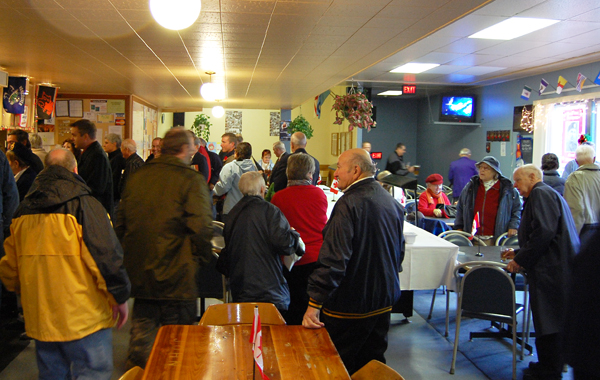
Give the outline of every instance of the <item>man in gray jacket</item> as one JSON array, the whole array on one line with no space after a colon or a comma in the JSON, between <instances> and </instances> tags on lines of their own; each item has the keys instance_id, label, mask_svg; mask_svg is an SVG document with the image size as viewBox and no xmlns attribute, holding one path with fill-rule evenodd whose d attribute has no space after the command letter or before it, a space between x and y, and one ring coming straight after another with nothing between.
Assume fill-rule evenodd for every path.
<instances>
[{"instance_id":1,"label":"man in gray jacket","mask_svg":"<svg viewBox=\"0 0 600 380\"><path fill-rule=\"evenodd\" d=\"M594 164L596 155L593 147L589 145L580 145L576 150L576 157L579 168L570 175L565 184L564 197L571 211L576 228L583 243L586 238L587 231L600 224L600 166Z\"/></svg>"},{"instance_id":2,"label":"man in gray jacket","mask_svg":"<svg viewBox=\"0 0 600 380\"><path fill-rule=\"evenodd\" d=\"M238 187L238 183L242 174L252 171L256 171L256 167L252 161L252 148L249 143L243 142L238 144L235 150L235 161L225 164L221 170L219 180L215 185L213 190L214 194L219 196L227 193L223 208L224 221L226 221L225 215L236 205L243 196Z\"/></svg>"}]
</instances>

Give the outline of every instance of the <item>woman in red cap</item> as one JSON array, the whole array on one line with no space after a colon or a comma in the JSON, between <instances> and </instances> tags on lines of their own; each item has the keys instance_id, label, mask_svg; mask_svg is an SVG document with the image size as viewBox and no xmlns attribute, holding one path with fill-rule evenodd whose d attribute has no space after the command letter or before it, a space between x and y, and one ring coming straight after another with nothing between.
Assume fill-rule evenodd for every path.
<instances>
[{"instance_id":1,"label":"woman in red cap","mask_svg":"<svg viewBox=\"0 0 600 380\"><path fill-rule=\"evenodd\" d=\"M449 205L451 204L447 196L443 191L443 178L439 173L429 175L426 179L427 190L422 193L419 198L418 209L423 215L433 217L440 217L448 218L443 209L437 208L437 205Z\"/></svg>"}]
</instances>

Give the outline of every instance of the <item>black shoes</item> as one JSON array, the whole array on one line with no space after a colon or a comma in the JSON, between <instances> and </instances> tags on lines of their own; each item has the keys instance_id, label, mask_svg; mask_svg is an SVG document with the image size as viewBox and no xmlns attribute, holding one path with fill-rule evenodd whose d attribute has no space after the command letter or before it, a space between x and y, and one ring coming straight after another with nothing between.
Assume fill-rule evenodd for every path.
<instances>
[{"instance_id":1,"label":"black shoes","mask_svg":"<svg viewBox=\"0 0 600 380\"><path fill-rule=\"evenodd\" d=\"M524 373L523 380L558 380L562 379L562 371L557 371L559 372L554 371L542 366L539 362L530 362L529 367L523 371Z\"/></svg>"}]
</instances>

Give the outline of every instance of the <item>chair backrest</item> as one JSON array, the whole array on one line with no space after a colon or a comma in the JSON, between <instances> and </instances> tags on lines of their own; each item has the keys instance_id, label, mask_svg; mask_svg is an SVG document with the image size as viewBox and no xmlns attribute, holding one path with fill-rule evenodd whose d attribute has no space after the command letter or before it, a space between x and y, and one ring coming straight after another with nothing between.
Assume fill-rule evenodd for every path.
<instances>
[{"instance_id":1,"label":"chair backrest","mask_svg":"<svg viewBox=\"0 0 600 380\"><path fill-rule=\"evenodd\" d=\"M120 380L141 380L144 374L144 369L138 366L137 366L135 367L134 367L129 370L118 379Z\"/></svg>"},{"instance_id":2,"label":"chair backrest","mask_svg":"<svg viewBox=\"0 0 600 380\"><path fill-rule=\"evenodd\" d=\"M460 295L462 298L462 304L461 308L466 311L474 313L485 313L508 317L512 318L515 312L515 287L512 278L501 268L503 264L497 263L491 264L488 262L470 262L462 265L470 267L461 280Z\"/></svg>"},{"instance_id":3,"label":"chair backrest","mask_svg":"<svg viewBox=\"0 0 600 380\"><path fill-rule=\"evenodd\" d=\"M404 378L393 369L385 364L376 360L372 360L365 365L351 376L351 380L404 380Z\"/></svg>"},{"instance_id":4,"label":"chair backrest","mask_svg":"<svg viewBox=\"0 0 600 380\"><path fill-rule=\"evenodd\" d=\"M416 203L413 199L412 201L408 201L405 206L405 211L407 214L415 211L416 209Z\"/></svg>"},{"instance_id":5,"label":"chair backrest","mask_svg":"<svg viewBox=\"0 0 600 380\"><path fill-rule=\"evenodd\" d=\"M473 245L469 239L465 236L457 234L450 234L444 236L443 239L448 241L458 246L471 246Z\"/></svg>"},{"instance_id":6,"label":"chair backrest","mask_svg":"<svg viewBox=\"0 0 600 380\"><path fill-rule=\"evenodd\" d=\"M467 232L458 230L448 230L450 231L445 231L437 235L439 237L448 240L447 236L452 235L461 235L467 238L467 240L471 241L472 240L476 241L479 245L484 246L486 246L485 242L482 241L478 236L474 236ZM473 244L471 243L467 246L472 246ZM454 243L455 244L459 245L460 244Z\"/></svg>"},{"instance_id":7,"label":"chair backrest","mask_svg":"<svg viewBox=\"0 0 600 380\"><path fill-rule=\"evenodd\" d=\"M214 325L252 324L254 317L254 307L258 306L262 325L286 325L285 320L273 304L269 303L227 303L223 304L217 304L209 306L198 323L203 326Z\"/></svg>"},{"instance_id":8,"label":"chair backrest","mask_svg":"<svg viewBox=\"0 0 600 380\"><path fill-rule=\"evenodd\" d=\"M217 258L218 255L225 246L223 234L224 227L223 223L216 221L212 221L213 231L213 237L211 241L213 252Z\"/></svg>"}]
</instances>

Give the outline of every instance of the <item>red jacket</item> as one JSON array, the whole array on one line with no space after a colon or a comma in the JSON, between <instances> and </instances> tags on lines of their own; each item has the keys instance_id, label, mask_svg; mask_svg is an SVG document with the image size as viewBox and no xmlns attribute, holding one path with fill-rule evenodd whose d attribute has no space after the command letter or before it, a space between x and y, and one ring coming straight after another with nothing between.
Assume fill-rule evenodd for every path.
<instances>
[{"instance_id":1,"label":"red jacket","mask_svg":"<svg viewBox=\"0 0 600 380\"><path fill-rule=\"evenodd\" d=\"M327 198L321 189L312 185L300 185L296 186L291 186L277 192L273 197L271 202L280 209L289 222L290 226L297 230L306 246L305 253L302 257L295 265L301 265L316 262L323 242L323 236L322 232L327 220Z\"/></svg>"},{"instance_id":2,"label":"red jacket","mask_svg":"<svg viewBox=\"0 0 600 380\"><path fill-rule=\"evenodd\" d=\"M428 201L427 192L430 190L426 190L419 196L418 210L425 216L435 217L433 212L436 208L437 204L436 202L435 204L436 198L430 199ZM445 205L449 205L451 204L446 194L442 192L440 195ZM442 211L442 217L447 217L444 211Z\"/></svg>"}]
</instances>

